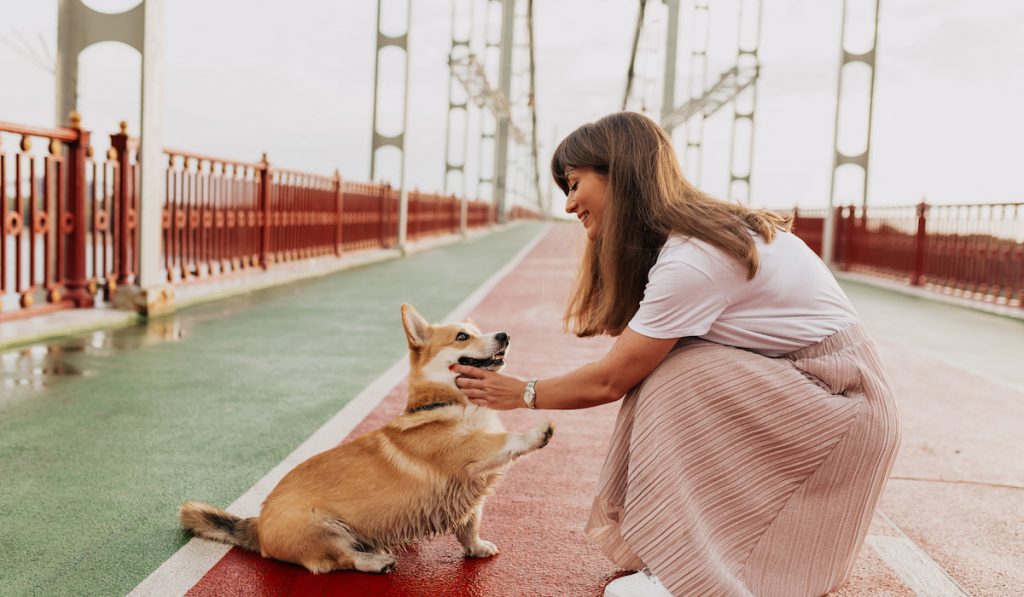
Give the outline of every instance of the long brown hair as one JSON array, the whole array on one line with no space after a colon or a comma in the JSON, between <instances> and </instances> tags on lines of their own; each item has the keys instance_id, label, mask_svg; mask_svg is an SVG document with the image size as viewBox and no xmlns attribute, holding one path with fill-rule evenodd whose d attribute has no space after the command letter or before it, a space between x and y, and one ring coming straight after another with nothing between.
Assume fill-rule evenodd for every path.
<instances>
[{"instance_id":1,"label":"long brown hair","mask_svg":"<svg viewBox=\"0 0 1024 597\"><path fill-rule=\"evenodd\" d=\"M648 273L668 236L673 233L702 240L720 249L746 267L748 280L753 278L759 267L759 257L751 232L759 234L768 242L773 241L776 230L789 231L792 220L769 211L753 209L714 198L700 191L684 178L669 137L655 122L638 113L618 112L579 127L562 141L552 156L551 171L556 183L568 195L567 169L588 168L608 177L608 193L598 238L587 242L577 279L564 316L565 326L581 337L602 334L619 335L634 315L643 297Z\"/></svg>"}]
</instances>

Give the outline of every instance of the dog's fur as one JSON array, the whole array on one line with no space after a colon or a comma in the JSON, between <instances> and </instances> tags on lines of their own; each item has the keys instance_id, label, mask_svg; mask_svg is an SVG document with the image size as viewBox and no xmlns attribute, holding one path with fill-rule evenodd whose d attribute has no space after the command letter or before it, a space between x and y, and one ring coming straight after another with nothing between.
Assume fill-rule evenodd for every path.
<instances>
[{"instance_id":1,"label":"dog's fur","mask_svg":"<svg viewBox=\"0 0 1024 597\"><path fill-rule=\"evenodd\" d=\"M265 557L300 564L315 573L351 569L377 573L391 571L396 559L389 551L428 536L454 532L468 557L487 557L499 552L493 544L478 537L484 500L493 490L506 467L516 458L547 445L554 429L550 421L523 433L506 433L494 412L471 404L457 387L450 366L458 362L500 371L509 339L502 333L483 335L471 320L461 325L430 325L410 305L402 305L402 317L410 350L409 398L404 412L385 426L310 458L288 473L268 496L258 517L243 519L209 505L186 501L180 509L180 525L198 536L260 552Z\"/></svg>"}]
</instances>

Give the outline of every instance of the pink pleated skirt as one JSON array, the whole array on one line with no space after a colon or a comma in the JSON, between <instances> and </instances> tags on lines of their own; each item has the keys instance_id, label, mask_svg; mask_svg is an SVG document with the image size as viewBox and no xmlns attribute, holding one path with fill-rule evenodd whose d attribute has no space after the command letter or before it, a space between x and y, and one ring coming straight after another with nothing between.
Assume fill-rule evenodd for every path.
<instances>
[{"instance_id":1,"label":"pink pleated skirt","mask_svg":"<svg viewBox=\"0 0 1024 597\"><path fill-rule=\"evenodd\" d=\"M648 566L676 596L818 596L837 589L848 580L900 444L900 421L892 390L873 345L862 326L854 325L808 348L776 358L697 339L683 340L649 376L623 399L586 533L614 563L629 570Z\"/></svg>"}]
</instances>

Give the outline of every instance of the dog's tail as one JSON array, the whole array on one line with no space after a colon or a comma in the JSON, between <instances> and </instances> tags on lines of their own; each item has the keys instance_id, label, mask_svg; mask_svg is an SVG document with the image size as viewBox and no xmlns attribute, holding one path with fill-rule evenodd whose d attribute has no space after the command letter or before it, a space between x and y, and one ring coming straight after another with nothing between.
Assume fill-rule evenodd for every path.
<instances>
[{"instance_id":1,"label":"dog's tail","mask_svg":"<svg viewBox=\"0 0 1024 597\"><path fill-rule=\"evenodd\" d=\"M248 550L259 552L260 546L256 517L243 519L213 506L197 502L189 501L183 504L179 511L179 518L181 527L192 532L196 536L241 547Z\"/></svg>"}]
</instances>

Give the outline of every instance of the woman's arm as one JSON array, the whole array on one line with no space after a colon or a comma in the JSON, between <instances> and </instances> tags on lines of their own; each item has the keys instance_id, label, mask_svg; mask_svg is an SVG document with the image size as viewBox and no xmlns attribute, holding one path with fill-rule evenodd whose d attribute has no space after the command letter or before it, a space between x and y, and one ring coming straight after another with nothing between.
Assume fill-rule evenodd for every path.
<instances>
[{"instance_id":1,"label":"woman's arm","mask_svg":"<svg viewBox=\"0 0 1024 597\"><path fill-rule=\"evenodd\" d=\"M660 363L675 344L678 339L656 339L647 337L626 328L606 355L598 361L584 365L562 376L542 379L536 385L536 408L551 409L578 409L600 405L617 400L647 376ZM499 410L507 410L526 406L522 398L527 382L520 378L471 367L457 365L452 369L460 375L455 382L472 402Z\"/></svg>"}]
</instances>

